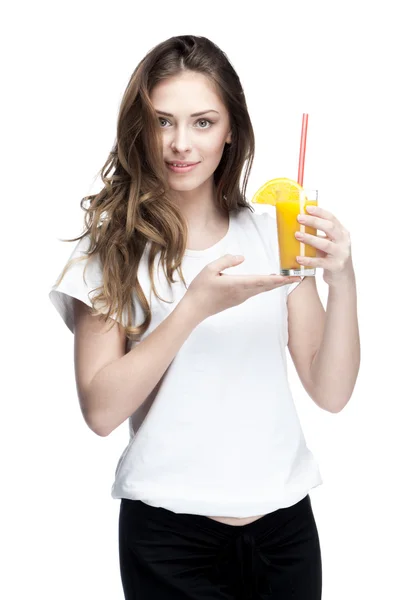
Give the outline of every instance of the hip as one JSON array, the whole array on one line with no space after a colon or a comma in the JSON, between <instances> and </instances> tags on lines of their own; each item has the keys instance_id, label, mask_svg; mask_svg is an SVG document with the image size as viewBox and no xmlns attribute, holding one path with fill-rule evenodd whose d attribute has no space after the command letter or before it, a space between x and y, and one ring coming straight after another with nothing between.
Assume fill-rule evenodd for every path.
<instances>
[{"instance_id":1,"label":"hip","mask_svg":"<svg viewBox=\"0 0 400 600\"><path fill-rule=\"evenodd\" d=\"M135 558L136 567L144 578L146 573L181 591L191 589L201 584L206 589L218 590L233 597L243 598L251 588L253 594L274 592L274 598L290 598L302 600L320 600L322 585L322 564L318 532L309 495L294 505L274 511L240 527L217 521L206 516L172 512L164 508L147 505L139 500L121 499L120 516L120 550L122 558L128 553Z\"/></svg>"}]
</instances>

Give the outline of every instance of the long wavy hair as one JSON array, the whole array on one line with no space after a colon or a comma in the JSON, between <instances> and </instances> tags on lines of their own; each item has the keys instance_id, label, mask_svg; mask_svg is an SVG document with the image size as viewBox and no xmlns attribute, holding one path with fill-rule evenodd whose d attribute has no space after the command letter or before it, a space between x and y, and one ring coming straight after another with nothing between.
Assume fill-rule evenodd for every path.
<instances>
[{"instance_id":1,"label":"long wavy hair","mask_svg":"<svg viewBox=\"0 0 400 600\"><path fill-rule=\"evenodd\" d=\"M232 137L231 145L226 144L219 164L214 173L217 203L225 211L235 211L245 207L254 212L253 208L246 200L246 189L254 158L255 145L254 134L243 91L239 78L226 55L218 46L205 37L185 35L170 38L151 49L134 70L122 98L118 115L116 140L105 164L99 172L104 186L99 193L83 197L79 204L85 212L84 219L86 229L81 236L60 241L75 242L89 235L89 246L85 255L69 260L55 285L60 283L71 263L98 255L103 271L102 285L94 290L100 292L91 299L94 314L103 315L106 322L111 315L121 323L125 309L129 321L124 325L127 338L137 341L145 332L151 323L151 309L137 278L139 264L145 248L149 243L148 268L153 292L160 298L154 284L153 271L156 255L160 252L160 261L169 284L174 283L173 274L176 269L187 290L181 267L187 240L187 226L184 218L171 196L164 163L161 130L158 117L150 100L151 91L159 82L187 71L200 73L208 77L218 90L230 116ZM138 300L145 316L143 323L133 327L134 312L133 293ZM245 171L241 186L243 167Z\"/></svg>"}]
</instances>

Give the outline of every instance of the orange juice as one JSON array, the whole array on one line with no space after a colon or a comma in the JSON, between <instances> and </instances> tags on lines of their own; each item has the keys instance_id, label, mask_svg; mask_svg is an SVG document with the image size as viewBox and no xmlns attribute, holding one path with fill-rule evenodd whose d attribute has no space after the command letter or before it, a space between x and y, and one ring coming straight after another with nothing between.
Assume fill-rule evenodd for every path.
<instances>
[{"instance_id":1,"label":"orange juice","mask_svg":"<svg viewBox=\"0 0 400 600\"><path fill-rule=\"evenodd\" d=\"M291 200L284 194L279 194L276 201L276 213L278 236L280 263L280 275L315 275L315 269L302 266L296 260L296 256L316 257L316 248L299 241L295 237L296 231L317 235L317 229L300 224L297 220L298 214L309 214L304 208L309 205L318 205L317 194L316 190L299 194L297 200L292 196Z\"/></svg>"}]
</instances>

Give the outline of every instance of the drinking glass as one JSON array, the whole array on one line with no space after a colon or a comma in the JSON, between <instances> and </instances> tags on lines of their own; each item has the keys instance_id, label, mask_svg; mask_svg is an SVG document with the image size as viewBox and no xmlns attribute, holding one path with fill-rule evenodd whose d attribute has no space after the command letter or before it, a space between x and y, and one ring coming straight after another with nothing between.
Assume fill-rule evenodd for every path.
<instances>
[{"instance_id":1,"label":"drinking glass","mask_svg":"<svg viewBox=\"0 0 400 600\"><path fill-rule=\"evenodd\" d=\"M296 260L296 256L316 257L316 248L296 239L295 232L310 233L308 234L317 235L317 229L301 224L297 221L298 214L304 214L309 215L305 209L306 206L311 205L318 206L318 190L292 190L281 190L277 192L276 205L276 214L280 264L280 274L290 276L315 276L315 268L311 268L303 265L299 265Z\"/></svg>"}]
</instances>

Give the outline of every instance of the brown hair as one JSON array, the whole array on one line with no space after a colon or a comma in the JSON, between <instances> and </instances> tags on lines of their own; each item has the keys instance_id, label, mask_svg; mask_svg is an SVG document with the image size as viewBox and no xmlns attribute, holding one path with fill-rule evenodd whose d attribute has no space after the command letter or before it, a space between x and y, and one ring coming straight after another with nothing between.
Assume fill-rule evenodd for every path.
<instances>
[{"instance_id":1,"label":"brown hair","mask_svg":"<svg viewBox=\"0 0 400 600\"><path fill-rule=\"evenodd\" d=\"M255 144L253 130L240 80L224 52L207 38L189 35L172 37L151 49L134 70L123 96L118 114L116 142L100 172L104 187L99 193L83 197L79 204L85 212L84 218L86 229L81 236L64 241L77 241L89 234L89 246L85 255L69 261L56 284L60 283L71 263L98 255L102 264L103 278L99 294L91 300L95 314L105 314L96 308L100 303L108 308L105 320L115 313L116 320L122 320L123 310L127 310L128 321L125 329L127 337L137 341L148 328L151 321L151 310L137 277L139 263L148 242L149 244L148 266L153 291L161 301L154 285L153 268L156 255L160 252L160 260L169 283L174 283L173 274L176 269L187 289L181 267L187 239L187 227L177 205L171 200L165 169L159 119L150 100L151 91L157 83L185 71L193 71L207 76L219 91L230 116L232 143L225 146L220 162L214 174L218 205L225 211L234 211L244 207L254 210L246 200L245 194L254 156ZM143 323L133 328L132 293L136 295L145 316ZM243 168L247 161L241 189L240 180ZM88 209L82 205L89 200Z\"/></svg>"}]
</instances>

